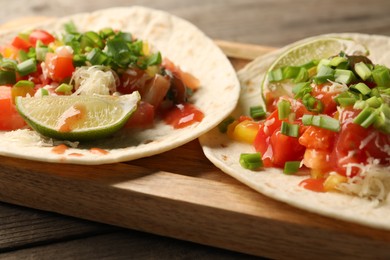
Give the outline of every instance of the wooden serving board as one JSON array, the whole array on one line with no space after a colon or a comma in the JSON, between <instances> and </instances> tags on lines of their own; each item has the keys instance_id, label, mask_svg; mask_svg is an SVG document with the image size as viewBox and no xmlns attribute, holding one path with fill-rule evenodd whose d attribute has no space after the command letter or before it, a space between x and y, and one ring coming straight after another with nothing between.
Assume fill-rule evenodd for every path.
<instances>
[{"instance_id":1,"label":"wooden serving board","mask_svg":"<svg viewBox=\"0 0 390 260\"><path fill-rule=\"evenodd\" d=\"M390 232L371 228L328 218L300 210L262 195L242 184L219 170L206 159L197 140L162 154L129 162L96 166L45 163L5 157L0 157L0 201L63 214L80 218L176 238L269 258L333 259L344 258L366 259L371 258L390 258ZM235 68L239 69L253 58L269 51L274 48L216 41L227 54Z\"/></svg>"}]
</instances>

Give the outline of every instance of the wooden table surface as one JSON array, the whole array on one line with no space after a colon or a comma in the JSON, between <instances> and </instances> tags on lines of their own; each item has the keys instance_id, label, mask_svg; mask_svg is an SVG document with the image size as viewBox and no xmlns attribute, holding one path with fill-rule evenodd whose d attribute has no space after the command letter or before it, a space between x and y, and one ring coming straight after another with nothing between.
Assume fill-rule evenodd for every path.
<instances>
[{"instance_id":1,"label":"wooden table surface","mask_svg":"<svg viewBox=\"0 0 390 260\"><path fill-rule=\"evenodd\" d=\"M88 11L115 6L142 5L164 10L188 20L196 25L212 38L222 40L268 46L279 47L305 37L324 33L341 32L357 32L390 36L390 1L386 0L327 0L217 0L213 1L207 0L167 0L163 1L143 0L136 1L128 0L96 0L92 1L68 0L1 0L0 23L28 16L63 16L78 12ZM179 240L70 217L57 214L0 202L0 258L11 259L126 259L130 258L139 259L184 259L249 259L253 257L239 253Z\"/></svg>"}]
</instances>

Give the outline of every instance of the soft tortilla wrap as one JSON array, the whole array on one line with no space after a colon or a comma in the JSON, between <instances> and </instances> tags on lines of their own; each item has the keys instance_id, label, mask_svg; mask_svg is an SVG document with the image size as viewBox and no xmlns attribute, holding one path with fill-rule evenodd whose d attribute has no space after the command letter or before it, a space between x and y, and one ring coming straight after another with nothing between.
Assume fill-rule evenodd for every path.
<instances>
[{"instance_id":1,"label":"soft tortilla wrap","mask_svg":"<svg viewBox=\"0 0 390 260\"><path fill-rule=\"evenodd\" d=\"M184 70L191 73L200 80L201 87L190 100L206 115L201 122L179 130L174 130L171 126L158 121L153 128L145 130L121 131L111 138L96 141L87 145L80 144L77 148L69 148L64 155L53 154L51 145L44 141L33 131L20 130L12 132L0 132L0 155L16 157L42 161L81 164L97 164L110 163L130 160L153 155L172 149L197 138L214 127L235 108L239 95L239 85L235 71L226 57L218 47L203 33L189 22L164 12L140 7L130 7L128 8L115 8L102 10L91 13L79 14L40 24L32 24L34 28L41 28L53 32L62 33L64 24L72 20L80 31L95 30L108 27L132 33L137 38L148 41L154 47L161 52L162 56L168 58ZM19 31L30 29L26 27L14 29L0 34L0 45L8 44ZM92 147L104 148L110 153L103 155L95 155L88 150ZM72 153L78 153L84 156L68 156Z\"/></svg>"},{"instance_id":2,"label":"soft tortilla wrap","mask_svg":"<svg viewBox=\"0 0 390 260\"><path fill-rule=\"evenodd\" d=\"M262 194L305 210L331 217L378 228L390 230L390 201L382 203L354 196L334 192L320 193L307 190L299 186L300 182L308 176L284 175L281 169L269 168L259 171L246 170L240 166L239 157L241 153L255 152L253 146L229 140L226 134L221 134L218 129L214 129L199 139L207 158L223 171ZM272 53L257 58L238 73L241 89L241 96L237 107L233 114L237 116L248 113L249 107L262 104L261 91L261 85L264 75L271 64L281 53L287 49L314 38L310 38L293 44ZM376 64L383 64L390 67L390 38L382 36L345 33L347 34L332 34L328 36L351 38L367 46L370 52L369 58ZM386 169L390 174L390 166Z\"/></svg>"}]
</instances>

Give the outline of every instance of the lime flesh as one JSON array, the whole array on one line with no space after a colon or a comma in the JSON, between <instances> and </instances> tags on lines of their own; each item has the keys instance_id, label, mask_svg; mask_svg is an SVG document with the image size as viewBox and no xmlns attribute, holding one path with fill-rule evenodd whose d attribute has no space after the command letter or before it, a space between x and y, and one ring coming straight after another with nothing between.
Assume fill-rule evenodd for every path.
<instances>
[{"instance_id":1,"label":"lime flesh","mask_svg":"<svg viewBox=\"0 0 390 260\"><path fill-rule=\"evenodd\" d=\"M94 140L107 137L113 134L123 127L132 114L137 108L140 97L138 91L131 94L119 96L100 95L86 96L54 96L32 97L16 97L16 107L19 113L32 128L43 136L61 140L80 141L85 141Z\"/></svg>"},{"instance_id":2,"label":"lime flesh","mask_svg":"<svg viewBox=\"0 0 390 260\"><path fill-rule=\"evenodd\" d=\"M366 47L352 40L332 37L320 37L291 48L282 53L273 63L268 70L264 78L262 85L262 92L263 98L267 104L272 100L276 99L281 96L292 96L292 91L293 83L289 82L276 82L270 83L268 79L268 72L285 66L299 66L307 63L313 60L319 60L337 55L342 51L349 55L367 55L368 51Z\"/></svg>"}]
</instances>

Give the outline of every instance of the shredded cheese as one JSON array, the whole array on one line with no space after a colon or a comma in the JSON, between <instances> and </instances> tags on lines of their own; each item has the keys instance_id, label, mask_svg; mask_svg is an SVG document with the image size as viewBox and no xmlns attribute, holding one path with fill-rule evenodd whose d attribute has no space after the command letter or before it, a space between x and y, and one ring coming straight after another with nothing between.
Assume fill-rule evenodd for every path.
<instances>
[{"instance_id":1,"label":"shredded cheese","mask_svg":"<svg viewBox=\"0 0 390 260\"><path fill-rule=\"evenodd\" d=\"M353 167L357 167L361 170L359 174L351 178L348 178L348 181L339 185L338 188L341 191L348 194L357 195L357 196L370 199L379 203L386 201L390 193L390 166L385 167L385 166L379 164L379 160L375 159L370 159L370 163L366 165L358 164L350 164L346 165L347 169L347 172L351 172Z\"/></svg>"},{"instance_id":2,"label":"shredded cheese","mask_svg":"<svg viewBox=\"0 0 390 260\"><path fill-rule=\"evenodd\" d=\"M92 66L90 67L81 67L76 70L73 75L71 81L75 83L75 91L72 95L94 95L92 94L108 95L116 91L116 79L112 70L104 70L104 67L100 66Z\"/></svg>"}]
</instances>

